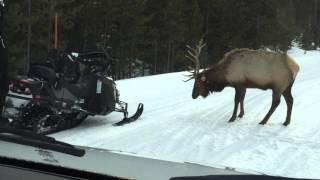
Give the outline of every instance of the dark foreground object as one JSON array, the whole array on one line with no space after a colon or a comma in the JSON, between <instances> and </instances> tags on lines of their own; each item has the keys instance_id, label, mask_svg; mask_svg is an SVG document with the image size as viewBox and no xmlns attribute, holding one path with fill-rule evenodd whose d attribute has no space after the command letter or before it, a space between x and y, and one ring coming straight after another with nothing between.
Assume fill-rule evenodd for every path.
<instances>
[{"instance_id":1,"label":"dark foreground object","mask_svg":"<svg viewBox=\"0 0 320 180\"><path fill-rule=\"evenodd\" d=\"M169 180L299 180L294 178L278 177L274 176L256 175L213 175L211 176L207 176L189 177L178 177L172 178Z\"/></svg>"},{"instance_id":2,"label":"dark foreground object","mask_svg":"<svg viewBox=\"0 0 320 180\"><path fill-rule=\"evenodd\" d=\"M3 158L8 159L4 162L11 163L15 163L17 159L22 163L18 166L28 169L38 168L36 170L43 172L58 174L87 179L100 179L100 177L117 177L125 179L150 180L192 180L231 179L263 179L267 180L280 179L288 179L290 178L273 177L265 176L258 172L253 172L245 169L244 174L241 169L224 167L213 167L197 164L185 162L175 162L142 157L134 155L119 153L121 152L79 146L75 146L75 148L83 149L85 152L84 156L79 157L46 149L41 149L24 145L20 145L0 140L1 145L0 152L0 164L4 161ZM88 174L92 174L93 176L88 176ZM33 179L31 178L22 178L25 179ZM21 152L23 152L23 156L21 156ZM5 178L9 180L13 178ZM7 164L10 165L17 165L15 164Z\"/></svg>"},{"instance_id":3,"label":"dark foreground object","mask_svg":"<svg viewBox=\"0 0 320 180\"><path fill-rule=\"evenodd\" d=\"M0 157L0 178L3 179L18 180L22 179L43 180L101 180L125 180L125 178L114 177L102 174L95 173L93 172L89 172L78 170L62 167L55 166L47 164L43 164L20 160Z\"/></svg>"},{"instance_id":4,"label":"dark foreground object","mask_svg":"<svg viewBox=\"0 0 320 180\"><path fill-rule=\"evenodd\" d=\"M8 92L8 61L6 45L2 34L2 27L0 27L0 117L1 118L2 111L5 101L5 97ZM0 16L1 16L0 19L1 22L2 17L2 7L0 3L0 11L1 9ZM3 24L0 22L0 26Z\"/></svg>"}]
</instances>

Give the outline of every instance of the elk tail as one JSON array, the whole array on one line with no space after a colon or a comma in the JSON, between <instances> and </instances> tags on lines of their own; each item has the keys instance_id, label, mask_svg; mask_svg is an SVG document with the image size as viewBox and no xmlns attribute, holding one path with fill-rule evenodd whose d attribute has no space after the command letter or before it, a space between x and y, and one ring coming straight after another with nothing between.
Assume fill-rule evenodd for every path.
<instances>
[{"instance_id":1,"label":"elk tail","mask_svg":"<svg viewBox=\"0 0 320 180\"><path fill-rule=\"evenodd\" d=\"M293 80L295 79L300 69L299 65L289 56L287 56L287 60L289 68L293 75Z\"/></svg>"}]
</instances>

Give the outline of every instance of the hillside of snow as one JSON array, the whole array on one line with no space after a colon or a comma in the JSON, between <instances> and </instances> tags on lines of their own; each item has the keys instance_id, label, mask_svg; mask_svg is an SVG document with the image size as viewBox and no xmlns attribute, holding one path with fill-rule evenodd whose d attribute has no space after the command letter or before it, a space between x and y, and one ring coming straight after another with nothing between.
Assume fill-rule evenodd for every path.
<instances>
[{"instance_id":1,"label":"hillside of snow","mask_svg":"<svg viewBox=\"0 0 320 180\"><path fill-rule=\"evenodd\" d=\"M190 162L214 166L224 166L248 170L270 175L275 175L302 178L320 178L320 117L319 113L320 107L320 52L310 51L305 54L301 49L293 48L289 53L300 66L300 71L292 90L294 102L291 124L287 127L282 126L286 115L286 104L283 97L279 106L265 126L258 125L271 106L271 91L265 91L254 89L248 89L245 100L245 114L242 119L238 119L233 123L227 123L232 114L234 103L234 92L233 88L227 88L220 93L214 93L205 99L201 98L194 100L191 96L193 81L183 82L185 72L167 74L117 81L118 87L121 93L121 99L129 103L130 114L134 113L139 102L144 103L145 110L138 121L121 127L112 126L112 124L122 119L122 113L113 113L104 117L90 117L79 126L73 129L52 135L59 140L78 145L94 147L165 160Z\"/></svg>"}]
</instances>

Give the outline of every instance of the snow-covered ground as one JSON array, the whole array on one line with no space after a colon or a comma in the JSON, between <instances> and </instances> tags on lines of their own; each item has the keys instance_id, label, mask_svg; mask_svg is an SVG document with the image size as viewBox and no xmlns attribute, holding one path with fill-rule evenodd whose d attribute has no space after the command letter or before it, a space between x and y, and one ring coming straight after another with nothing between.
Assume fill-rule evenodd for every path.
<instances>
[{"instance_id":1,"label":"snow-covered ground","mask_svg":"<svg viewBox=\"0 0 320 180\"><path fill-rule=\"evenodd\" d=\"M114 122L119 121L123 116L118 113L113 113L105 117L90 117L77 128L52 135L59 140L79 145L101 148L148 157L167 160L191 162L214 166L225 166L250 170L270 175L276 175L303 178L320 178L320 114L320 52L307 52L306 54L301 50L294 48L288 53L300 64L300 70L293 88L294 104L291 124L287 127L282 126L286 115L286 104L283 98L278 108L271 117L267 125L263 126L258 124L267 112L271 104L271 91L264 91L253 89L247 91L245 102L245 117L232 123L227 122L232 113L234 92L230 87L219 93L212 94L207 99L199 98L194 101L191 97L193 81L183 82L185 72L167 74L117 81L118 87L121 93L121 99L129 103L129 109L132 115L139 102L144 102L145 110L140 119L133 123L120 127L111 126Z\"/></svg>"}]
</instances>

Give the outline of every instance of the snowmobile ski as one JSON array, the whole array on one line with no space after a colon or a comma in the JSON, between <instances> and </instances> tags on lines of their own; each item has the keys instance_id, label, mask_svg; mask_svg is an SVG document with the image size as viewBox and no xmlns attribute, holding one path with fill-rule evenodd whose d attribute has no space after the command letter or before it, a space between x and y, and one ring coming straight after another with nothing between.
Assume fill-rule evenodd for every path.
<instances>
[{"instance_id":1,"label":"snowmobile ski","mask_svg":"<svg viewBox=\"0 0 320 180\"><path fill-rule=\"evenodd\" d=\"M132 116L131 117L127 117L127 115L125 115L124 119L114 124L114 126L121 126L135 121L140 117L143 112L144 108L142 103L141 102L138 106L136 113Z\"/></svg>"}]
</instances>

